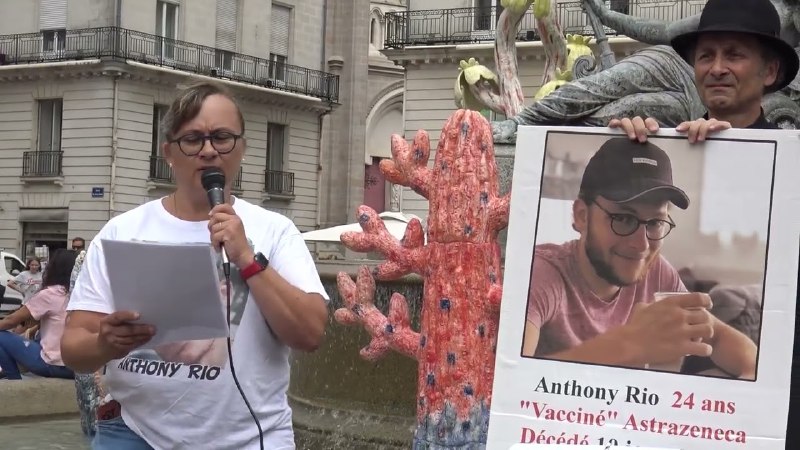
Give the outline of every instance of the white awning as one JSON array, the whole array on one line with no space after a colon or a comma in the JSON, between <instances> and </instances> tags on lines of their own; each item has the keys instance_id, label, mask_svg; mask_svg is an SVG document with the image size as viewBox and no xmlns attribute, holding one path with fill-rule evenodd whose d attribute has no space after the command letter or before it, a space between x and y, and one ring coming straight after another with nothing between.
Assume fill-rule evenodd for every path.
<instances>
[{"instance_id":1,"label":"white awning","mask_svg":"<svg viewBox=\"0 0 800 450\"><path fill-rule=\"evenodd\" d=\"M359 223L352 223L303 233L301 234L306 241L323 242L340 242L340 237L342 233L350 231L360 232L363 231ZM390 234L399 240L403 238L408 222L414 218L420 219L416 215L397 212L384 212L379 214Z\"/></svg>"}]
</instances>

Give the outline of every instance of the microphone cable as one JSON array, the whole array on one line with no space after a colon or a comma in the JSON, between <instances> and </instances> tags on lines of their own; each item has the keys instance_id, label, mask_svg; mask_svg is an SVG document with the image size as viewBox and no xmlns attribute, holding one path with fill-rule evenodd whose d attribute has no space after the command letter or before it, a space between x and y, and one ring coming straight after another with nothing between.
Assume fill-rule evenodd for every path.
<instances>
[{"instance_id":1,"label":"microphone cable","mask_svg":"<svg viewBox=\"0 0 800 450\"><path fill-rule=\"evenodd\" d=\"M230 262L223 262L223 268L226 285L226 299L227 321L229 332L227 338L228 361L231 373L236 386L255 423L258 430L260 449L264 450L264 446L263 431L259 421L249 401L240 384L235 371L232 353L231 328L231 291L230 266Z\"/></svg>"}]
</instances>

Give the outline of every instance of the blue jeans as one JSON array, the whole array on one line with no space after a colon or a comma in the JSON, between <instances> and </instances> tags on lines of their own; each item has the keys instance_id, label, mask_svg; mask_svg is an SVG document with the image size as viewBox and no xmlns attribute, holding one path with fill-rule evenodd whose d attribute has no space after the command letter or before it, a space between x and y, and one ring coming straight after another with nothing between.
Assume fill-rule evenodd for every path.
<instances>
[{"instance_id":1,"label":"blue jeans","mask_svg":"<svg viewBox=\"0 0 800 450\"><path fill-rule=\"evenodd\" d=\"M96 432L91 444L92 450L153 450L146 441L141 438L126 425L121 417L117 417L109 420L98 420Z\"/></svg>"},{"instance_id":2,"label":"blue jeans","mask_svg":"<svg viewBox=\"0 0 800 450\"><path fill-rule=\"evenodd\" d=\"M0 368L7 378L16 380L21 379L21 375L18 366L20 364L36 375L51 378L59 378L72 379L74 375L73 371L67 367L48 364L41 358L41 345L36 341L29 340L17 334L7 331L0 331Z\"/></svg>"}]
</instances>

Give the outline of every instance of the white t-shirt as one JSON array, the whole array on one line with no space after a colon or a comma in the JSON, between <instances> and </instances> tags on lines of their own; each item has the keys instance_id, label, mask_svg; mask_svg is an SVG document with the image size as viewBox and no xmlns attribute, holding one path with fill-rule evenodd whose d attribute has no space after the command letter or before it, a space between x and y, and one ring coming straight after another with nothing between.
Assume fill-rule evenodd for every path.
<instances>
[{"instance_id":1,"label":"white t-shirt","mask_svg":"<svg viewBox=\"0 0 800 450\"><path fill-rule=\"evenodd\" d=\"M41 267L40 271L33 273L27 270L20 273L14 280L19 288L18 290L23 294L23 304L26 304L29 299L40 290L42 283L44 267Z\"/></svg>"},{"instance_id":2,"label":"white t-shirt","mask_svg":"<svg viewBox=\"0 0 800 450\"><path fill-rule=\"evenodd\" d=\"M107 364L103 382L111 396L122 405L122 416L126 424L156 449L185 449L208 448L231 449L259 449L258 431L228 369L228 358L225 338L160 345L156 350L139 350ZM231 325L233 357L237 377L245 394L259 419L264 435L265 449L295 449L290 409L286 397L289 380L288 347L279 341L267 325L234 264L231 264ZM102 246L102 239L172 242L210 242L207 222L187 222L174 217L164 209L159 199L145 204L110 220L92 241L70 299L68 310L84 310L108 313L114 311ZM328 300L312 258L298 230L288 218L236 198L233 207L243 223L247 237L255 251L260 251L270 260L269 265L291 284L306 292L320 294ZM219 259L218 270L222 288L225 280ZM176 283L191 283L193 280L175 280Z\"/></svg>"}]
</instances>

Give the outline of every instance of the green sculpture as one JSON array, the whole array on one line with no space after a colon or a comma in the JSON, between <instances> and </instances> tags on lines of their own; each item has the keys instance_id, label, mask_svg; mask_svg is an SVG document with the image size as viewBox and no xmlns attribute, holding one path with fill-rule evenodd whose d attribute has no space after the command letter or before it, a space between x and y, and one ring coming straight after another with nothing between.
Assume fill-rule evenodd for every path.
<instances>
[{"instance_id":1,"label":"green sculpture","mask_svg":"<svg viewBox=\"0 0 800 450\"><path fill-rule=\"evenodd\" d=\"M538 34L543 45L546 60L540 88L534 95L534 99L538 101L575 78L577 64L586 64L578 73L584 74L594 70L594 56L589 44L593 38L579 35L563 35L556 11L556 0L505 0L501 2L504 9L498 20L495 47L495 65L499 71L497 75L474 58L460 61L460 72L455 82L454 95L456 106L463 109L482 110L486 108L509 117L515 116L523 110L524 94L519 81L516 48L516 38L521 20L528 9L532 6Z\"/></svg>"}]
</instances>

